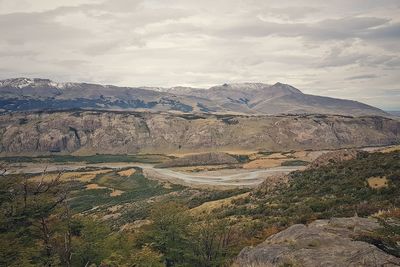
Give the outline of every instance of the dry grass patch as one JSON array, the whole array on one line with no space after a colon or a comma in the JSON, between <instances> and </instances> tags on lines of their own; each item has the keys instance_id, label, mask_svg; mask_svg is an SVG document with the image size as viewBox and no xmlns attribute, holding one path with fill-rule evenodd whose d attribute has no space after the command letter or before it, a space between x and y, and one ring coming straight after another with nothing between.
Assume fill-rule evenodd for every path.
<instances>
[{"instance_id":1,"label":"dry grass patch","mask_svg":"<svg viewBox=\"0 0 400 267\"><path fill-rule=\"evenodd\" d=\"M367 179L368 184L371 188L376 189L383 188L388 186L388 181L386 177L371 177Z\"/></svg>"},{"instance_id":2,"label":"dry grass patch","mask_svg":"<svg viewBox=\"0 0 400 267\"><path fill-rule=\"evenodd\" d=\"M100 189L107 189L107 187L100 186L97 184L91 183L93 184L87 184L86 187L87 190Z\"/></svg>"},{"instance_id":3,"label":"dry grass patch","mask_svg":"<svg viewBox=\"0 0 400 267\"><path fill-rule=\"evenodd\" d=\"M133 168L125 170L122 171L119 171L117 174L121 176L128 177L134 174L137 171Z\"/></svg>"},{"instance_id":4,"label":"dry grass patch","mask_svg":"<svg viewBox=\"0 0 400 267\"><path fill-rule=\"evenodd\" d=\"M60 179L61 180L70 180L72 179L77 180L83 182L88 182L95 178L97 174L102 174L107 173L112 171L110 170L96 170L98 171L77 172L66 172L61 174ZM46 174L33 176L31 179L33 181L38 182L42 180L46 181L50 181L56 178L58 174L56 173L48 173Z\"/></svg>"},{"instance_id":5,"label":"dry grass patch","mask_svg":"<svg viewBox=\"0 0 400 267\"><path fill-rule=\"evenodd\" d=\"M194 166L176 167L171 167L170 169L175 171L191 173L195 172L214 171L222 170L227 169L232 169L232 165L224 164L220 164L222 165L208 165Z\"/></svg>"},{"instance_id":6,"label":"dry grass patch","mask_svg":"<svg viewBox=\"0 0 400 267\"><path fill-rule=\"evenodd\" d=\"M111 213L115 213L121 209L124 208L124 205L116 205L109 207L107 210Z\"/></svg>"},{"instance_id":7,"label":"dry grass patch","mask_svg":"<svg viewBox=\"0 0 400 267\"><path fill-rule=\"evenodd\" d=\"M289 158L285 155L281 153L274 153L267 156L262 157L264 158L267 159L285 159Z\"/></svg>"},{"instance_id":8,"label":"dry grass patch","mask_svg":"<svg viewBox=\"0 0 400 267\"><path fill-rule=\"evenodd\" d=\"M98 184L91 183L86 185L86 190L90 190L103 189L109 189L113 191L109 194L112 197L118 196L124 193L124 191L111 188L98 185Z\"/></svg>"},{"instance_id":9,"label":"dry grass patch","mask_svg":"<svg viewBox=\"0 0 400 267\"><path fill-rule=\"evenodd\" d=\"M248 196L249 196L249 192L246 193L230 197L223 199L212 201L206 202L199 206L194 208L190 209L190 213L199 215L200 214L204 213L208 213L217 208L219 208L225 205L231 205L232 201L237 199L244 198Z\"/></svg>"},{"instance_id":10,"label":"dry grass patch","mask_svg":"<svg viewBox=\"0 0 400 267\"><path fill-rule=\"evenodd\" d=\"M131 223L128 223L124 225L119 229L122 231L128 231L135 230L142 227L143 226L148 225L152 223L152 221L147 219L143 219L145 220L137 220Z\"/></svg>"},{"instance_id":11,"label":"dry grass patch","mask_svg":"<svg viewBox=\"0 0 400 267\"><path fill-rule=\"evenodd\" d=\"M111 214L107 214L102 217L101 220L105 221L108 220L112 219L113 220L117 219L123 214L119 213L113 213Z\"/></svg>"},{"instance_id":12,"label":"dry grass patch","mask_svg":"<svg viewBox=\"0 0 400 267\"><path fill-rule=\"evenodd\" d=\"M399 151L400 153L400 145L397 145L393 146L380 150L380 152L385 153L390 153L395 151Z\"/></svg>"},{"instance_id":13,"label":"dry grass patch","mask_svg":"<svg viewBox=\"0 0 400 267\"><path fill-rule=\"evenodd\" d=\"M110 194L111 198L112 197L118 196L124 193L124 191L115 189L114 188Z\"/></svg>"},{"instance_id":14,"label":"dry grass patch","mask_svg":"<svg viewBox=\"0 0 400 267\"><path fill-rule=\"evenodd\" d=\"M261 159L257 159L243 165L243 168L246 169L252 169L269 168L274 167L281 166L282 162L284 162L286 158L284 159L274 159L265 158Z\"/></svg>"}]
</instances>

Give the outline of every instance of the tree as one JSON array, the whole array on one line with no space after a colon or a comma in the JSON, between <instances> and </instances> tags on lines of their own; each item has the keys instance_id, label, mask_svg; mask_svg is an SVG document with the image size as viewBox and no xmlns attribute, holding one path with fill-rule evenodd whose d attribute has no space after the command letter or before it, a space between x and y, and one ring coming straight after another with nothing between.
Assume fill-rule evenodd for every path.
<instances>
[{"instance_id":1,"label":"tree","mask_svg":"<svg viewBox=\"0 0 400 267\"><path fill-rule=\"evenodd\" d=\"M169 202L164 204L158 205L152 209L150 218L153 222L150 229L146 235L147 242L154 248L163 254L163 258L165 262L166 266L173 266L185 262L185 254L188 248L188 227L191 221L191 217L189 216L185 207L179 204L173 202Z\"/></svg>"},{"instance_id":2,"label":"tree","mask_svg":"<svg viewBox=\"0 0 400 267\"><path fill-rule=\"evenodd\" d=\"M29 266L29 264L37 264L45 266L56 266L62 264L69 267L70 251L70 242L68 242L69 223L70 219L69 211L66 201L68 193L68 186L60 180L62 173L58 173L53 175L48 175L45 170L39 181L31 181L27 176L11 177L0 175L0 191L1 196L0 201L0 239L1 257L4 264L8 266L24 264L24 266ZM58 252L58 248L57 235L55 229L61 224L66 224L65 231L66 241L62 244L64 253L63 258ZM10 249L9 244L13 244L16 248Z\"/></svg>"},{"instance_id":3,"label":"tree","mask_svg":"<svg viewBox=\"0 0 400 267\"><path fill-rule=\"evenodd\" d=\"M148 246L144 246L141 250L134 254L133 258L134 266L137 267L161 267L165 265L163 264L162 263L162 254L158 253Z\"/></svg>"},{"instance_id":4,"label":"tree","mask_svg":"<svg viewBox=\"0 0 400 267\"><path fill-rule=\"evenodd\" d=\"M82 219L78 222L81 224L80 227L79 238L75 238L73 243L74 245L74 253L73 262L75 266L88 266L93 263L99 265L102 261L102 260L107 258L113 253L110 247L111 243L112 233L111 229L104 224L98 222L88 218L86 219Z\"/></svg>"},{"instance_id":5,"label":"tree","mask_svg":"<svg viewBox=\"0 0 400 267\"><path fill-rule=\"evenodd\" d=\"M193 224L190 231L192 243L191 243L193 263L196 266L210 267L215 266L220 266L224 264L232 251L232 246L237 242L236 233L234 228L227 219L217 219L209 215L202 221L196 224Z\"/></svg>"}]
</instances>

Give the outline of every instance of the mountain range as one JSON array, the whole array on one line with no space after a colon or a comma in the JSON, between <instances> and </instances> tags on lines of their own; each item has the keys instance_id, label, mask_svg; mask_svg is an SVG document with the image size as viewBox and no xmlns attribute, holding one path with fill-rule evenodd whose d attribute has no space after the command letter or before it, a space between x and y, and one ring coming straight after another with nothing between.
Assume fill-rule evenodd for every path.
<instances>
[{"instance_id":1,"label":"mountain range","mask_svg":"<svg viewBox=\"0 0 400 267\"><path fill-rule=\"evenodd\" d=\"M115 86L84 83L58 83L48 79L14 78L0 81L0 111L6 112L13 111L60 110L80 109L97 110L161 111L168 111L188 113L248 114L266 114L270 115L285 114L320 114L388 116L389 114L377 108L355 101L305 94L293 86L277 82L272 85L261 83L236 83L219 85L206 89L183 87L162 88L158 87L119 87Z\"/></svg>"}]
</instances>

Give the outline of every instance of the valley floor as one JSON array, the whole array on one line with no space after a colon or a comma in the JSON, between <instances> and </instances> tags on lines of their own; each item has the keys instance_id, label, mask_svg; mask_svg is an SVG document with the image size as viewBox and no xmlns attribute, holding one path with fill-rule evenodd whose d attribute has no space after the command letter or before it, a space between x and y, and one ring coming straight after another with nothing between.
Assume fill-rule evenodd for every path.
<instances>
[{"instance_id":1,"label":"valley floor","mask_svg":"<svg viewBox=\"0 0 400 267\"><path fill-rule=\"evenodd\" d=\"M210 171L188 172L164 168L157 168L152 164L128 163L102 163L100 164L43 164L39 167L37 164L31 165L31 164L20 167L13 166L8 172L8 174L40 174L45 170L48 172L72 172L81 170L86 168L107 169L115 170L129 168L141 168L145 176L150 179L155 179L163 181L168 181L172 183L196 187L200 186L224 188L231 187L254 187L261 183L270 176L280 174L286 174L293 171L304 169L304 166L281 166L259 169L225 169Z\"/></svg>"},{"instance_id":2,"label":"valley floor","mask_svg":"<svg viewBox=\"0 0 400 267\"><path fill-rule=\"evenodd\" d=\"M76 234L73 238L78 250L83 242L102 244L100 250L108 246L101 239L105 234L116 239L107 241L119 247L114 241L123 236L130 239L126 244L135 256L149 253L158 260L173 258L182 262L184 266L212 266L222 266L226 263L231 263L244 247L259 244L268 237L296 223L307 224L317 219L328 219L334 217L352 217L355 212L361 216L378 215L380 211L385 217L398 213L399 203L397 198L399 187L399 146L364 148L364 153L353 150L319 151L289 151L283 152L263 151L235 154L231 151L225 155L218 154L217 159L223 160L235 158L234 162L192 162L187 166L174 166L178 160L189 155L136 155L52 156L0 158L7 171L0 181L5 195L14 193L6 188L12 186L21 191L28 182L33 189L42 184L51 186L56 178L60 179L60 186L68 185L70 191L67 200L74 218L80 222L81 231L89 231L98 227L109 227L109 232L94 232L92 239L85 241L85 235ZM170 246L189 255L175 254L165 247L158 247L155 242L169 242L167 235L165 240L159 240L166 226L175 235L178 228L182 228L182 240ZM210 262L204 261L197 250L203 243L212 242L207 238L226 239L226 243L216 244L214 248L216 254L211 256ZM20 225L12 222L25 217L25 208L21 207L19 216L1 218L9 228L2 237L6 242L12 233L18 233ZM91 255L91 261L98 264L117 252L114 247L102 255ZM362 236L369 242L384 238L391 239L380 232L371 236ZM74 261L86 264L85 254L76 254ZM32 233L32 242L42 242L36 233ZM6 204L15 196L1 200ZM59 225L54 223L54 229L65 229ZM11 250L5 254L8 258L13 255ZM168 161L170 167L159 167ZM392 243L388 243L386 251L390 251ZM31 217L32 223L36 223L36 217ZM21 205L25 201L19 200L16 205ZM311 245L320 247L314 240ZM56 195L50 195L45 198L50 199ZM134 262L140 261L135 258L130 260ZM33 211L37 208L34 201Z\"/></svg>"}]
</instances>

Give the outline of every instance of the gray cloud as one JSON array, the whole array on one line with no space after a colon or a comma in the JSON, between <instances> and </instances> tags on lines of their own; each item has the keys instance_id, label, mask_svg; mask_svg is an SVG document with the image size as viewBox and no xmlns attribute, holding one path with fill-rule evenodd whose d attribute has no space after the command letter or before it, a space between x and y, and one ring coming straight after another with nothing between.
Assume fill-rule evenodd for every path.
<instances>
[{"instance_id":1,"label":"gray cloud","mask_svg":"<svg viewBox=\"0 0 400 267\"><path fill-rule=\"evenodd\" d=\"M385 26L377 28L365 33L363 37L373 39L377 38L382 39L391 39L398 40L399 37L400 39L400 23L395 23L391 24L386 24Z\"/></svg>"},{"instance_id":2,"label":"gray cloud","mask_svg":"<svg viewBox=\"0 0 400 267\"><path fill-rule=\"evenodd\" d=\"M301 37L313 39L324 40L336 39L341 40L348 38L360 38L364 36L368 36L379 35L379 30L376 30L375 27L382 26L390 21L387 19L371 17L349 17L351 18L329 19L311 23L279 23L261 20L262 19L253 18L249 21L239 21L237 24L221 30L216 33L217 35L224 34L228 36L241 37L250 37L248 36L259 37L273 35L288 37Z\"/></svg>"},{"instance_id":3,"label":"gray cloud","mask_svg":"<svg viewBox=\"0 0 400 267\"><path fill-rule=\"evenodd\" d=\"M314 13L318 12L319 10L318 8L306 6L292 6L290 7L270 8L266 8L268 9L260 13L264 15L263 16L276 18L279 19L290 21L296 20L303 19Z\"/></svg>"},{"instance_id":4,"label":"gray cloud","mask_svg":"<svg viewBox=\"0 0 400 267\"><path fill-rule=\"evenodd\" d=\"M0 0L0 79L12 76L36 76L64 81L80 81L137 86L143 85L156 86L186 85L202 87L218 83L252 81L272 83L278 81L289 83L300 88L305 92L359 100L385 108L400 108L398 94L387 94L383 88L396 88L400 80L398 73L400 65L400 6L397 0L356 0L352 1L340 0L327 2L314 0L279 1L275 0L167 0L62 0L58 1L46 0L35 1L13 0Z\"/></svg>"},{"instance_id":5,"label":"gray cloud","mask_svg":"<svg viewBox=\"0 0 400 267\"><path fill-rule=\"evenodd\" d=\"M374 79L378 77L377 75L373 74L366 74L364 75L360 75L352 76L345 79L350 80L357 80L370 79Z\"/></svg>"}]
</instances>

